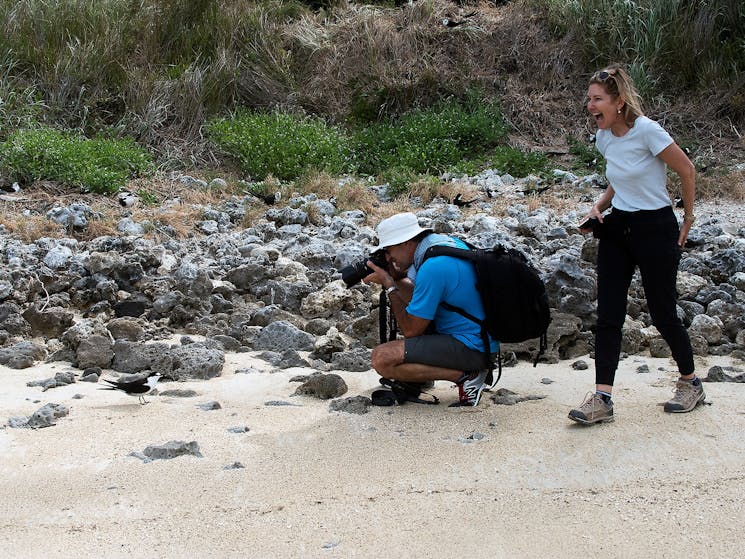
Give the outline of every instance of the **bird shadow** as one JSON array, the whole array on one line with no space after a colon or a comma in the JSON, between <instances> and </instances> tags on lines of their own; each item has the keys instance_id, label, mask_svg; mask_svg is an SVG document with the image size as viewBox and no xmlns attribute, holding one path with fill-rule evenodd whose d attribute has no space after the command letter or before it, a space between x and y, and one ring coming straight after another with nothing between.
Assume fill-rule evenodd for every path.
<instances>
[{"instance_id":1,"label":"bird shadow","mask_svg":"<svg viewBox=\"0 0 745 559\"><path fill-rule=\"evenodd\" d=\"M93 409L109 410L116 411L128 411L139 410L147 406L147 404L143 405L135 402L136 403L110 404L97 406L93 406Z\"/></svg>"}]
</instances>

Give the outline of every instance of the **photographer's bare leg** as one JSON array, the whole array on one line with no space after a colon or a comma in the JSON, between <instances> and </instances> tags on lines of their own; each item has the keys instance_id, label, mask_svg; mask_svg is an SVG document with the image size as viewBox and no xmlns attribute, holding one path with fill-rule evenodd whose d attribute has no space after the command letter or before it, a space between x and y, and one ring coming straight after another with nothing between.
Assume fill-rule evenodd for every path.
<instances>
[{"instance_id":1,"label":"photographer's bare leg","mask_svg":"<svg viewBox=\"0 0 745 559\"><path fill-rule=\"evenodd\" d=\"M372 353L372 365L379 375L385 378L411 382L424 382L438 380L444 380L456 382L462 377L463 371L416 363L404 363L404 340L395 340L377 346Z\"/></svg>"}]
</instances>

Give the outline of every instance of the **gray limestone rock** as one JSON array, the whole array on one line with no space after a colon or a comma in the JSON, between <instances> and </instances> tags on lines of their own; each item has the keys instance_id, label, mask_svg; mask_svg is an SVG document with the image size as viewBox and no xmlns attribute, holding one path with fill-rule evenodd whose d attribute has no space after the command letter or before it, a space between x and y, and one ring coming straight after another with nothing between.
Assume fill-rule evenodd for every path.
<instances>
[{"instance_id":1,"label":"gray limestone rock","mask_svg":"<svg viewBox=\"0 0 745 559\"><path fill-rule=\"evenodd\" d=\"M1 364L13 369L24 369L32 366L37 361L45 359L47 355L47 350L43 347L30 341L21 341L11 346L0 349L0 364Z\"/></svg>"},{"instance_id":2,"label":"gray limestone rock","mask_svg":"<svg viewBox=\"0 0 745 559\"><path fill-rule=\"evenodd\" d=\"M328 399L340 397L346 393L348 388L342 377L336 374L319 374L313 375L295 390L295 395L308 395L316 397L320 399Z\"/></svg>"},{"instance_id":3,"label":"gray limestone rock","mask_svg":"<svg viewBox=\"0 0 745 559\"><path fill-rule=\"evenodd\" d=\"M281 320L272 323L264 327L254 343L255 349L264 349L276 351L281 351L287 348L293 348L300 351L308 351L312 350L315 342L314 336L297 328L297 327L286 321Z\"/></svg>"},{"instance_id":4,"label":"gray limestone rock","mask_svg":"<svg viewBox=\"0 0 745 559\"><path fill-rule=\"evenodd\" d=\"M201 454L199 444L195 441L188 442L173 440L161 445L157 445L147 446L143 452L144 456L151 460L164 459L172 459L180 456L189 455L195 456L200 458L204 456Z\"/></svg>"},{"instance_id":5,"label":"gray limestone rock","mask_svg":"<svg viewBox=\"0 0 745 559\"><path fill-rule=\"evenodd\" d=\"M337 411L356 414L359 415L368 413L373 401L368 397L359 395L357 396L332 400L329 405L330 411Z\"/></svg>"},{"instance_id":6,"label":"gray limestone rock","mask_svg":"<svg viewBox=\"0 0 745 559\"><path fill-rule=\"evenodd\" d=\"M40 408L30 416L26 418L11 418L7 424L13 428L25 428L36 429L43 428L55 425L55 420L69 414L69 408L61 404L49 403Z\"/></svg>"}]
</instances>

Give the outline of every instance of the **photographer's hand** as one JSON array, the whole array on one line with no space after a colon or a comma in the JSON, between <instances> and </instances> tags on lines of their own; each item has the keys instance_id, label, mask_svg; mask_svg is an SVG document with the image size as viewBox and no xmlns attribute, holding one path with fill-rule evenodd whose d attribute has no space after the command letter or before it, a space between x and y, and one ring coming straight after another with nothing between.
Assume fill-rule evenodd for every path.
<instances>
[{"instance_id":1,"label":"photographer's hand","mask_svg":"<svg viewBox=\"0 0 745 559\"><path fill-rule=\"evenodd\" d=\"M392 287L396 287L396 292L400 301L406 304L411 300L414 289L414 285L410 279L404 274L402 278L398 278L373 263L367 263L371 268L376 270L374 274L369 275L363 279L363 283L375 283L380 285L387 290Z\"/></svg>"},{"instance_id":2,"label":"photographer's hand","mask_svg":"<svg viewBox=\"0 0 745 559\"><path fill-rule=\"evenodd\" d=\"M395 285L395 280L387 270L380 267L370 260L366 263L369 268L374 270L374 273L370 274L363 279L363 283L373 283L378 284L387 289Z\"/></svg>"}]
</instances>

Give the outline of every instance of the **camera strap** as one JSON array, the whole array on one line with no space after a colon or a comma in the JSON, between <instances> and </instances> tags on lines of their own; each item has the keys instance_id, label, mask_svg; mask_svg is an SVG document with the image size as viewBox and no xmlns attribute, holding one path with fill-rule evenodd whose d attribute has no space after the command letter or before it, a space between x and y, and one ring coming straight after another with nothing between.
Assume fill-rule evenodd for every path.
<instances>
[{"instance_id":1,"label":"camera strap","mask_svg":"<svg viewBox=\"0 0 745 559\"><path fill-rule=\"evenodd\" d=\"M386 293L383 289L380 294L379 303L379 332L380 344L385 343L396 339L397 328L397 324L394 313L390 312L390 308L388 302L388 298Z\"/></svg>"}]
</instances>

